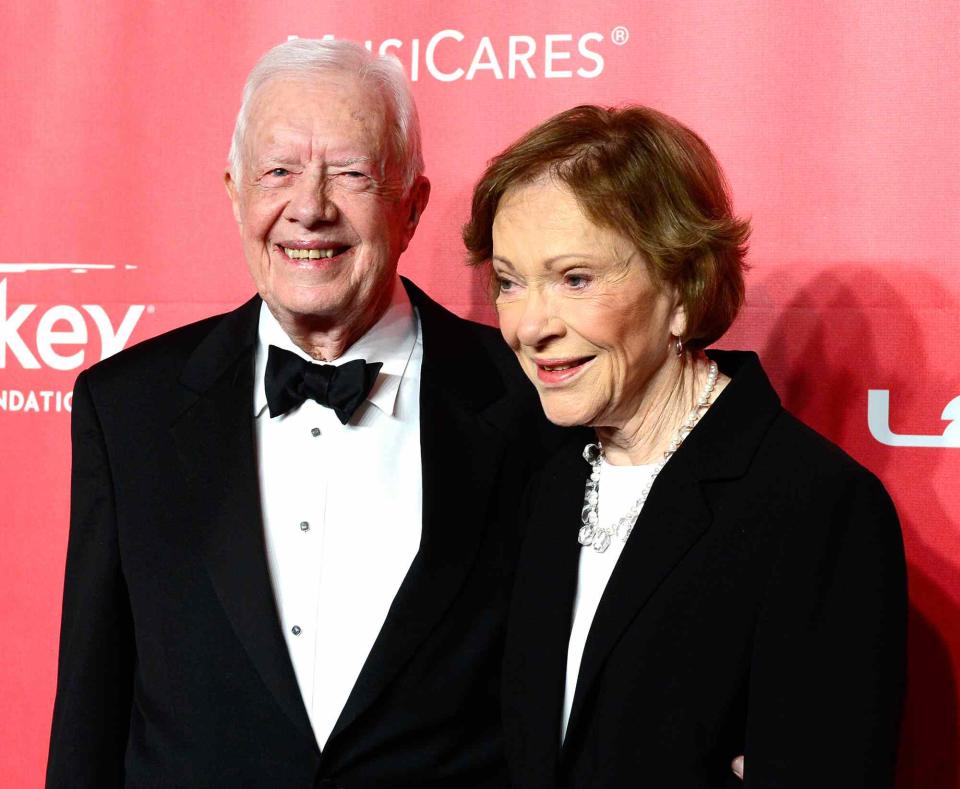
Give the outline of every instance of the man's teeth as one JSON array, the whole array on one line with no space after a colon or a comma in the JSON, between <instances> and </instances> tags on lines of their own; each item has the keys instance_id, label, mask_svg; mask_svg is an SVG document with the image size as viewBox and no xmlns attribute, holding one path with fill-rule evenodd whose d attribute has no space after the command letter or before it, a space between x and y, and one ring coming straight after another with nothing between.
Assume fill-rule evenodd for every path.
<instances>
[{"instance_id":1,"label":"man's teeth","mask_svg":"<svg viewBox=\"0 0 960 789\"><path fill-rule=\"evenodd\" d=\"M336 249L295 249L283 247L283 250L288 257L292 259L311 259L332 258L336 253Z\"/></svg>"},{"instance_id":2,"label":"man's teeth","mask_svg":"<svg viewBox=\"0 0 960 789\"><path fill-rule=\"evenodd\" d=\"M560 371L569 369L577 365L577 363L571 363L566 365L554 366L544 366L543 369L550 371Z\"/></svg>"}]
</instances>

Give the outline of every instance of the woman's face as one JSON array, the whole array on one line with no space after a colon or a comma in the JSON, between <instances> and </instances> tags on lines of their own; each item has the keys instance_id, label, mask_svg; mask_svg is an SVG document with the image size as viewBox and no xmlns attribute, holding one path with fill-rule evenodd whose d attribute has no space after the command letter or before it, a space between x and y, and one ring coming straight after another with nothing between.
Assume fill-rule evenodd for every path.
<instances>
[{"instance_id":1,"label":"woman's face","mask_svg":"<svg viewBox=\"0 0 960 789\"><path fill-rule=\"evenodd\" d=\"M668 372L676 367L672 335L682 335L685 318L672 291L656 285L642 256L628 240L612 230L598 226L585 216L571 190L548 178L509 191L500 202L493 224L493 268L500 287L496 301L502 334L537 389L547 417L558 425L585 425L622 429L643 410L645 400L663 394L673 382Z\"/></svg>"}]
</instances>

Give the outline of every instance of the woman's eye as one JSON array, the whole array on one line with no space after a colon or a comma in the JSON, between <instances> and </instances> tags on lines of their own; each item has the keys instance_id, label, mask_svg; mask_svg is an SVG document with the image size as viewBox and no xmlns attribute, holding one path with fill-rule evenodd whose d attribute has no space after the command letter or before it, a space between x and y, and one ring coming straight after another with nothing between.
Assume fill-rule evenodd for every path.
<instances>
[{"instance_id":1,"label":"woman's eye","mask_svg":"<svg viewBox=\"0 0 960 789\"><path fill-rule=\"evenodd\" d=\"M578 274L569 274L565 276L565 281L567 285L575 289L581 289L590 283L588 277Z\"/></svg>"},{"instance_id":2,"label":"woman's eye","mask_svg":"<svg viewBox=\"0 0 960 789\"><path fill-rule=\"evenodd\" d=\"M271 170L269 174L274 177L280 178L284 177L290 173L287 169L278 167Z\"/></svg>"}]
</instances>

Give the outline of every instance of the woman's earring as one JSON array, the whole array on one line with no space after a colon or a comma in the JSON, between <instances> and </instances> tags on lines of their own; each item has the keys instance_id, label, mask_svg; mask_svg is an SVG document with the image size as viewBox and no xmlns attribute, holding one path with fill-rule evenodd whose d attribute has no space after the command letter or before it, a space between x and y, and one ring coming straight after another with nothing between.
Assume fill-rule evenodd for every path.
<instances>
[{"instance_id":1,"label":"woman's earring","mask_svg":"<svg viewBox=\"0 0 960 789\"><path fill-rule=\"evenodd\" d=\"M674 349L677 356L681 356L684 351L684 345L681 337L677 336L675 339Z\"/></svg>"}]
</instances>

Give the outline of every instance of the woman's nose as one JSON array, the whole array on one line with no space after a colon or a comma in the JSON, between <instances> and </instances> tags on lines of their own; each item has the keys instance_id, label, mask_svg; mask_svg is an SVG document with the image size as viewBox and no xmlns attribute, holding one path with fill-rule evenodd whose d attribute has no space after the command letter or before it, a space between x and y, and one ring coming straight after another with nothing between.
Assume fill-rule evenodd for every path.
<instances>
[{"instance_id":1,"label":"woman's nose","mask_svg":"<svg viewBox=\"0 0 960 789\"><path fill-rule=\"evenodd\" d=\"M556 313L549 297L532 287L526 297L523 307L523 311L517 326L517 338L524 346L533 347L540 347L551 339L563 335L563 322Z\"/></svg>"}]
</instances>

